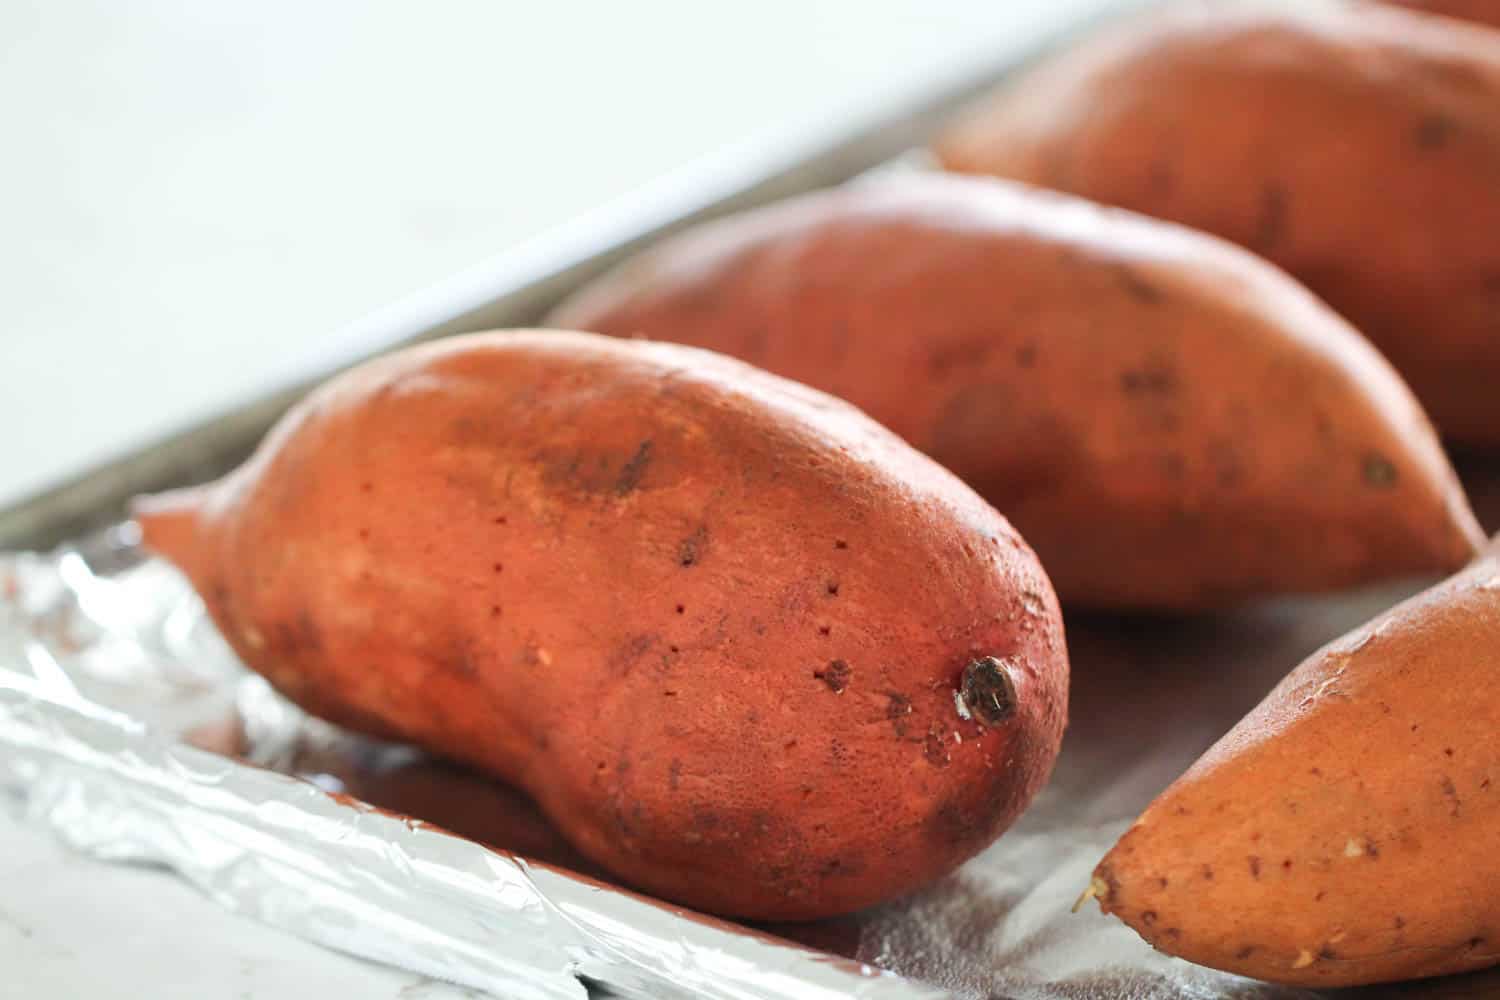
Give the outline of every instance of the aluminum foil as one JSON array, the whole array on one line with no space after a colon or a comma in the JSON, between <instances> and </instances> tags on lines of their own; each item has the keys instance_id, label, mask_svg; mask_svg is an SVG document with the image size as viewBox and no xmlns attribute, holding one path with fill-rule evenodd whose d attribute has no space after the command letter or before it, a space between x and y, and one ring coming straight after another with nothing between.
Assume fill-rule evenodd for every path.
<instances>
[{"instance_id":1,"label":"aluminum foil","mask_svg":"<svg viewBox=\"0 0 1500 1000\"><path fill-rule=\"evenodd\" d=\"M170 567L141 553L129 524L49 554L0 554L0 784L14 806L76 848L105 859L168 865L225 906L330 947L505 997L582 997L597 984L625 997L957 997L1017 1000L1289 1000L1316 996L1214 972L1154 952L1123 925L1094 911L1069 912L1093 865L1141 808L1308 652L1424 585L1423 580L1327 599L1277 602L1232 615L1190 619L1068 616L1074 676L1070 730L1052 782L1014 829L953 876L915 896L843 920L753 929L713 920L614 888L575 854L522 794L404 747L378 744L309 718L236 663L186 582ZM1437 980L1401 988L1413 997L1500 995L1500 976ZM1383 988L1339 996L1390 996Z\"/></svg>"},{"instance_id":2,"label":"aluminum foil","mask_svg":"<svg viewBox=\"0 0 1500 1000\"><path fill-rule=\"evenodd\" d=\"M129 525L55 553L0 555L0 784L29 819L48 825L70 846L104 859L167 865L227 907L346 952L505 997L583 998L587 981L631 997L928 999L942 993L877 969L658 903L497 847L489 848L412 816L383 811L345 791L352 785L400 800L402 794L468 800L491 785L394 748L359 739L305 716L238 665L181 576L135 549L135 531ZM534 811L514 792L500 789L469 823L484 820L492 836L514 823L520 835L542 845Z\"/></svg>"}]
</instances>

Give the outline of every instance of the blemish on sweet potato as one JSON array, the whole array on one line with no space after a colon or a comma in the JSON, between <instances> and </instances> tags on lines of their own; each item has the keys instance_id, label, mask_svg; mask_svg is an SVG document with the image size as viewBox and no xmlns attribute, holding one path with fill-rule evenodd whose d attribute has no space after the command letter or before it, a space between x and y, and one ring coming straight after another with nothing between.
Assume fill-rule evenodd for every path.
<instances>
[{"instance_id":1,"label":"blemish on sweet potato","mask_svg":"<svg viewBox=\"0 0 1500 1000\"><path fill-rule=\"evenodd\" d=\"M1462 802L1455 785L1450 776L1444 775L1441 780L1440 785L1442 793L1450 802L1450 815L1454 818L1459 818L1461 814Z\"/></svg>"},{"instance_id":2,"label":"blemish on sweet potato","mask_svg":"<svg viewBox=\"0 0 1500 1000\"><path fill-rule=\"evenodd\" d=\"M1429 151L1438 149L1448 145L1457 132L1457 122L1451 117L1445 114L1435 113L1426 115L1419 119L1413 128L1411 134L1414 145L1420 149Z\"/></svg>"},{"instance_id":3,"label":"blemish on sweet potato","mask_svg":"<svg viewBox=\"0 0 1500 1000\"><path fill-rule=\"evenodd\" d=\"M1149 281L1134 267L1122 262L1114 264L1113 271L1122 287L1137 301L1149 305L1158 305L1165 301L1165 296L1159 287Z\"/></svg>"},{"instance_id":4,"label":"blemish on sweet potato","mask_svg":"<svg viewBox=\"0 0 1500 1000\"><path fill-rule=\"evenodd\" d=\"M652 459L653 440L647 439L642 441L636 451L622 468L615 486L615 494L624 497L638 488Z\"/></svg>"},{"instance_id":5,"label":"blemish on sweet potato","mask_svg":"<svg viewBox=\"0 0 1500 1000\"><path fill-rule=\"evenodd\" d=\"M1179 379L1174 367L1167 361L1157 358L1150 358L1140 367L1121 372L1119 379L1120 388L1127 394L1134 396L1169 397L1175 394L1179 387Z\"/></svg>"},{"instance_id":6,"label":"blemish on sweet potato","mask_svg":"<svg viewBox=\"0 0 1500 1000\"><path fill-rule=\"evenodd\" d=\"M1252 855L1247 858L1248 867L1250 874L1253 879L1259 879L1261 872L1261 857Z\"/></svg>"},{"instance_id":7,"label":"blemish on sweet potato","mask_svg":"<svg viewBox=\"0 0 1500 1000\"><path fill-rule=\"evenodd\" d=\"M998 726L1014 715L1017 704L1017 691L1010 672L1015 668L1012 663L993 656L972 660L965 668L961 680L960 693L963 704L972 714L975 720L986 726Z\"/></svg>"},{"instance_id":8,"label":"blemish on sweet potato","mask_svg":"<svg viewBox=\"0 0 1500 1000\"><path fill-rule=\"evenodd\" d=\"M1394 464L1382 455L1375 453L1368 453L1363 459L1361 469L1364 482L1368 485L1378 489L1389 489L1396 486L1398 478L1398 472Z\"/></svg>"},{"instance_id":9,"label":"blemish on sweet potato","mask_svg":"<svg viewBox=\"0 0 1500 1000\"><path fill-rule=\"evenodd\" d=\"M685 568L692 567L700 562L707 547L709 534L707 524L698 527L679 544L677 556L679 565Z\"/></svg>"},{"instance_id":10,"label":"blemish on sweet potato","mask_svg":"<svg viewBox=\"0 0 1500 1000\"><path fill-rule=\"evenodd\" d=\"M836 659L829 662L825 667L813 672L814 677L823 681L826 686L836 694L841 693L847 688L852 676L852 669L847 662L841 659Z\"/></svg>"},{"instance_id":11,"label":"blemish on sweet potato","mask_svg":"<svg viewBox=\"0 0 1500 1000\"><path fill-rule=\"evenodd\" d=\"M1268 181L1261 190L1260 206L1251 243L1252 247L1263 253L1275 248L1284 238L1289 206L1289 193L1284 185L1275 181Z\"/></svg>"},{"instance_id":12,"label":"blemish on sweet potato","mask_svg":"<svg viewBox=\"0 0 1500 1000\"><path fill-rule=\"evenodd\" d=\"M611 674L628 675L639 662L661 638L653 633L636 633L627 636L610 658L608 666Z\"/></svg>"},{"instance_id":13,"label":"blemish on sweet potato","mask_svg":"<svg viewBox=\"0 0 1500 1000\"><path fill-rule=\"evenodd\" d=\"M924 757L928 763L937 768L945 768L951 763L951 754L948 742L948 730L934 723L929 729L924 740Z\"/></svg>"}]
</instances>

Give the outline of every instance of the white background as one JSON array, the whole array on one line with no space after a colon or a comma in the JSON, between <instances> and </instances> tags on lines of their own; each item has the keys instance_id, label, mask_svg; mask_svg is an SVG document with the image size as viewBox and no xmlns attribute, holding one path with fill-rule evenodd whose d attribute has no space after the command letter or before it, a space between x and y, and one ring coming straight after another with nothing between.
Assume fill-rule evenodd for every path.
<instances>
[{"instance_id":1,"label":"white background","mask_svg":"<svg viewBox=\"0 0 1500 1000\"><path fill-rule=\"evenodd\" d=\"M1106 4L1105 0L772 0L740 4L693 0L333 0L236 3L175 0L0 0L0 504L18 499L105 457L215 411L259 388L280 359L390 301L628 192L666 171L741 142L826 122L831 132L849 110L883 103L957 64L973 64Z\"/></svg>"},{"instance_id":2,"label":"white background","mask_svg":"<svg viewBox=\"0 0 1500 1000\"><path fill-rule=\"evenodd\" d=\"M0 505L246 396L291 356L373 309L609 201L687 162L781 132L836 127L852 110L881 105L958 65L983 66L1109 0L766 0L736 4L697 0L269 0L232 4L202 0L0 0ZM0 819L0 991L28 997L454 996L403 974L374 969L237 920L161 873L111 868L71 857L28 828Z\"/></svg>"}]
</instances>

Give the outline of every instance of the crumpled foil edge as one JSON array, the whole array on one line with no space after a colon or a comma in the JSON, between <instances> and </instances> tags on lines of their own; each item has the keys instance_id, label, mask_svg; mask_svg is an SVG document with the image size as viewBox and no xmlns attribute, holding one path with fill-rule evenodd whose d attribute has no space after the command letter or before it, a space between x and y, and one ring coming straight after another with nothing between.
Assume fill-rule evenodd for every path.
<instances>
[{"instance_id":1,"label":"crumpled foil edge","mask_svg":"<svg viewBox=\"0 0 1500 1000\"><path fill-rule=\"evenodd\" d=\"M0 784L30 820L46 825L71 847L104 860L164 864L221 905L328 947L497 995L575 1000L588 995L580 975L625 996L759 998L788 996L920 1000L946 995L895 976L681 911L448 834L429 825L334 797L306 781L263 770L163 738L138 721L35 677L0 669Z\"/></svg>"}]
</instances>

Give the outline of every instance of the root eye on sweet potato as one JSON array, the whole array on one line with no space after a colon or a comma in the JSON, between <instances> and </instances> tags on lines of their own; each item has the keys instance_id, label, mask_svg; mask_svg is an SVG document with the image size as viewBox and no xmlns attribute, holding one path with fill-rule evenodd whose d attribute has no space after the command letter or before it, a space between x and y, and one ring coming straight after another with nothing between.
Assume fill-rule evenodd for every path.
<instances>
[{"instance_id":1,"label":"root eye on sweet potato","mask_svg":"<svg viewBox=\"0 0 1500 1000\"><path fill-rule=\"evenodd\" d=\"M417 744L523 787L581 853L635 886L720 914L771 919L813 918L860 908L934 880L991 842L1041 788L1057 752L1066 714L1067 659L1055 596L1033 554L1007 522L960 481L843 402L706 351L576 334L539 332L467 336L395 354L333 380L289 414L245 466L216 484L140 502L145 541L187 572L234 650L279 690L315 714L356 729Z\"/></svg>"},{"instance_id":2,"label":"root eye on sweet potato","mask_svg":"<svg viewBox=\"0 0 1500 1000\"><path fill-rule=\"evenodd\" d=\"M1482 536L1424 415L1390 366L1345 322L1276 269L1213 237L1021 185L932 174L819 193L694 230L649 251L563 305L550 319L555 325L682 342L729 353L849 400L954 471L1010 518L1034 546L1064 601L1101 605L1196 609L1283 591L1315 591L1398 574L1451 571L1471 558Z\"/></svg>"},{"instance_id":3,"label":"root eye on sweet potato","mask_svg":"<svg viewBox=\"0 0 1500 1000\"><path fill-rule=\"evenodd\" d=\"M1268 980L1313 986L1349 985L1445 974L1500 964L1500 591L1500 560L1491 552L1466 572L1412 599L1315 653L1145 811L1097 868L1091 894L1158 949L1204 964Z\"/></svg>"},{"instance_id":4,"label":"root eye on sweet potato","mask_svg":"<svg viewBox=\"0 0 1500 1000\"><path fill-rule=\"evenodd\" d=\"M1021 75L962 117L934 145L946 168L1034 183L1192 226L1239 243L1281 266L1343 314L1381 349L1411 385L1442 433L1481 446L1500 444L1500 336L1500 264L1494 235L1500 228L1500 39L1495 30L1376 3L1318 0L1276 5L1214 2L1182 3L1106 31Z\"/></svg>"}]
</instances>

